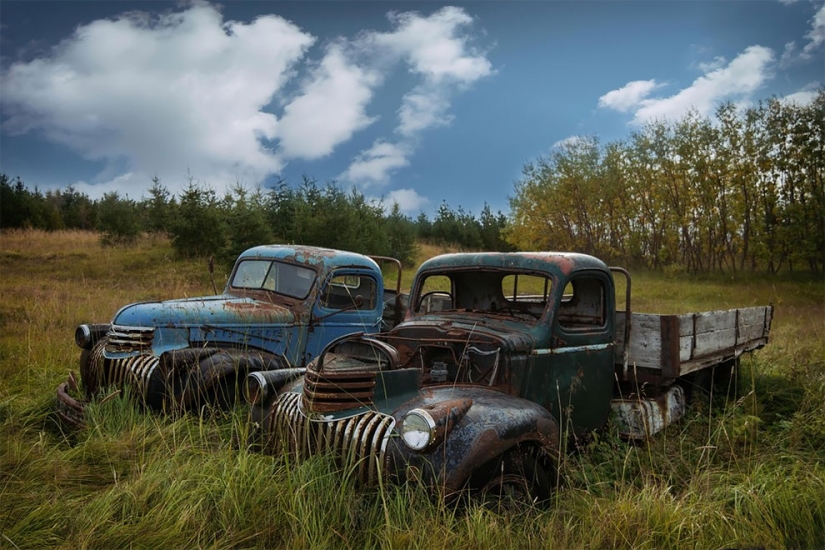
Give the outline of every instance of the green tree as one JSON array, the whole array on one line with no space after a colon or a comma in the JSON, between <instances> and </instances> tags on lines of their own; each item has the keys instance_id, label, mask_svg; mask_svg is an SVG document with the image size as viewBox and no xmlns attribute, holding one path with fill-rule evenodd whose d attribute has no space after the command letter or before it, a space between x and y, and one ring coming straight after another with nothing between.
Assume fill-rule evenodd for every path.
<instances>
[{"instance_id":1,"label":"green tree","mask_svg":"<svg viewBox=\"0 0 825 550\"><path fill-rule=\"evenodd\" d=\"M386 255L397 258L405 265L409 265L414 262L418 249L416 242L416 227L413 221L408 217L402 214L398 203L393 203L392 209L386 219L386 226L385 233L387 237L387 250Z\"/></svg>"},{"instance_id":2,"label":"green tree","mask_svg":"<svg viewBox=\"0 0 825 550\"><path fill-rule=\"evenodd\" d=\"M228 210L227 225L227 247L224 252L224 258L229 261L233 260L242 252L251 247L266 244L270 244L273 240L273 235L266 218L266 212L264 197L259 188L250 194L248 190L236 183L232 190L232 196L227 197Z\"/></svg>"},{"instance_id":3,"label":"green tree","mask_svg":"<svg viewBox=\"0 0 825 550\"><path fill-rule=\"evenodd\" d=\"M205 257L215 254L221 254L226 246L227 242L226 215L213 189L203 189L190 178L188 185L181 196L179 205L175 211L173 221L170 225L170 233L172 244L177 253L184 257Z\"/></svg>"},{"instance_id":4,"label":"green tree","mask_svg":"<svg viewBox=\"0 0 825 550\"><path fill-rule=\"evenodd\" d=\"M97 203L97 227L101 234L101 243L106 246L117 245L129 245L134 243L142 231L138 206L134 201L127 198L120 198L117 192L104 193L103 199Z\"/></svg>"}]
</instances>

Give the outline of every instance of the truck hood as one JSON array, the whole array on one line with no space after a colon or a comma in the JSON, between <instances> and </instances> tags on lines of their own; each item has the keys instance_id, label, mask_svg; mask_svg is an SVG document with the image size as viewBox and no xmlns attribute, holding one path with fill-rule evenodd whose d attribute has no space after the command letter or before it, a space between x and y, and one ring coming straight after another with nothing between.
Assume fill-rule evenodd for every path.
<instances>
[{"instance_id":1,"label":"truck hood","mask_svg":"<svg viewBox=\"0 0 825 550\"><path fill-rule=\"evenodd\" d=\"M131 304L121 309L114 317L113 324L124 326L159 327L218 325L294 324L294 314L286 307L249 298L243 298L224 294L224 295Z\"/></svg>"},{"instance_id":2,"label":"truck hood","mask_svg":"<svg viewBox=\"0 0 825 550\"><path fill-rule=\"evenodd\" d=\"M484 341L501 348L504 352L516 354L530 353L534 347L534 338L530 326L522 322L517 322L507 319L485 317L481 318L477 316L445 315L415 319L404 322L393 329L388 336L391 343L394 336L404 341L417 340L445 340L453 342L472 341Z\"/></svg>"}]
</instances>

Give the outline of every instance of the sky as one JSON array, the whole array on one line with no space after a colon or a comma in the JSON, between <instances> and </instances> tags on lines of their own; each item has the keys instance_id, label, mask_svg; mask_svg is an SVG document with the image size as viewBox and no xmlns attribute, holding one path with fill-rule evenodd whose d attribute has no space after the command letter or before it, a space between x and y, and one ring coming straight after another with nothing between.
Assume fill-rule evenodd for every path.
<instances>
[{"instance_id":1,"label":"sky","mask_svg":"<svg viewBox=\"0 0 825 550\"><path fill-rule=\"evenodd\" d=\"M825 3L821 0L682 0L406 2L402 1L231 1L3 0L0 4L0 172L41 190L73 188L96 199L111 191L136 200L146 197L154 176L175 195L190 182L224 193L238 185L265 190L282 181L297 187L304 178L357 191L388 206L396 202L407 215L434 214L441 203L478 215L485 205L506 213L522 168L575 136L597 136L602 144L626 138L652 120L677 120L691 109L711 117L720 103L729 101L746 108L771 97L806 105L825 84Z\"/></svg>"}]
</instances>

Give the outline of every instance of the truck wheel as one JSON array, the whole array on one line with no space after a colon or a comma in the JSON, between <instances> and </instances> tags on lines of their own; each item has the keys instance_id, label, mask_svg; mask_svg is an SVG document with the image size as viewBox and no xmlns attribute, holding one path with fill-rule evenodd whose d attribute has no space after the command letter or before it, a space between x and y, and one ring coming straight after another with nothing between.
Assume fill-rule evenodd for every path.
<instances>
[{"instance_id":1,"label":"truck wheel","mask_svg":"<svg viewBox=\"0 0 825 550\"><path fill-rule=\"evenodd\" d=\"M480 497L483 504L495 508L507 509L517 504L532 504L545 502L550 499L553 489L551 478L547 470L530 450L518 447L508 451L491 463L491 469L485 469L488 478L480 490Z\"/></svg>"}]
</instances>

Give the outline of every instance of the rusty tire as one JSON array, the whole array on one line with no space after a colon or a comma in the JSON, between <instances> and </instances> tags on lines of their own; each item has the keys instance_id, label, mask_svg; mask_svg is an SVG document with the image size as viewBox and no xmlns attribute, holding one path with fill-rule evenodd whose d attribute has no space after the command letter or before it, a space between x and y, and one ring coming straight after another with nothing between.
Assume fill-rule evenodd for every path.
<instances>
[{"instance_id":1,"label":"rusty tire","mask_svg":"<svg viewBox=\"0 0 825 550\"><path fill-rule=\"evenodd\" d=\"M490 468L486 470L486 480L480 490L479 494L482 504L497 509L507 509L519 504L537 504L545 502L552 496L553 488L552 480L547 468L538 460L535 454L526 449L516 447L506 452L491 463Z\"/></svg>"}]
</instances>

